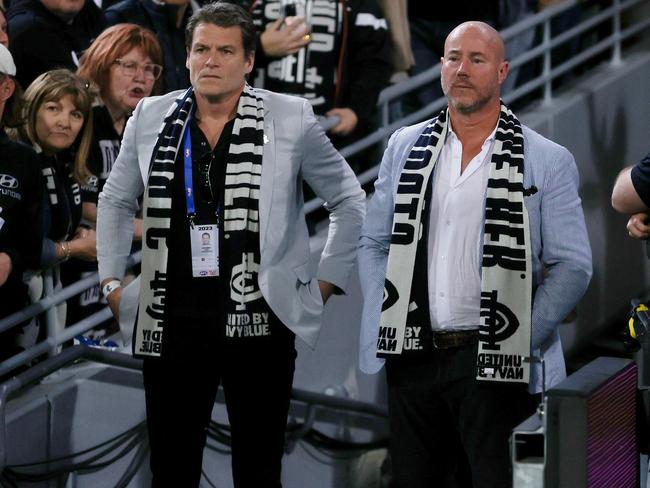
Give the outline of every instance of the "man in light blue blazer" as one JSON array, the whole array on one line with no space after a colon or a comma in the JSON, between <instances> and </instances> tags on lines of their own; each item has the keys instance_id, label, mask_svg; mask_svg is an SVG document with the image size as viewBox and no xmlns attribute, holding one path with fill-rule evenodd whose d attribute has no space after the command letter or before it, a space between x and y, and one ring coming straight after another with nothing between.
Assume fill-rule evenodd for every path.
<instances>
[{"instance_id":1,"label":"man in light blue blazer","mask_svg":"<svg viewBox=\"0 0 650 488\"><path fill-rule=\"evenodd\" d=\"M206 434L218 385L223 384L231 430L234 487L280 487L281 460L296 353L295 335L314 348L320 329L323 306L332 293L344 293L348 286L364 212L364 195L351 169L330 143L305 100L251 88L244 82L254 63L255 29L249 16L240 6L216 2L197 11L187 24L187 44L191 89L142 100L127 124L121 150L98 203L98 261L104 295L124 326L127 312L138 311L133 338L134 355L144 358L144 376L153 486L198 486ZM305 220L302 187L303 178L325 202L330 214L329 234L316 272L310 268L309 236ZM120 285L130 248L136 200L143 195L143 255L137 307Z\"/></svg>"},{"instance_id":2,"label":"man in light blue blazer","mask_svg":"<svg viewBox=\"0 0 650 488\"><path fill-rule=\"evenodd\" d=\"M359 253L359 270L364 299L360 347L360 368L371 375L386 365L394 485L412 488L459 486L489 488L511 486L508 440L512 428L533 412L533 394L541 391L544 378L548 389L566 376L558 327L585 292L592 272L590 247L578 190L578 172L571 153L521 124L500 100L500 88L508 73L502 38L485 23L470 22L459 25L447 38L442 65L442 86L450 104L437 118L394 132L385 151L362 231ZM545 378L540 361L544 358Z\"/></svg>"}]
</instances>

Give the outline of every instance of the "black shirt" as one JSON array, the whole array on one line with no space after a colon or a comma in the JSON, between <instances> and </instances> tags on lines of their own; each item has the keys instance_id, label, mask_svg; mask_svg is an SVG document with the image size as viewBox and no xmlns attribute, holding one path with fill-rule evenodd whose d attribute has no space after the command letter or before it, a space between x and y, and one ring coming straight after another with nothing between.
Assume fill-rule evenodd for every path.
<instances>
[{"instance_id":1,"label":"black shirt","mask_svg":"<svg viewBox=\"0 0 650 488\"><path fill-rule=\"evenodd\" d=\"M97 204L98 194L101 192L116 159L121 145L121 137L115 130L112 119L108 110L105 106L95 106L92 111L93 119L93 137L91 143L87 164L88 169L92 175L82 187L82 201Z\"/></svg>"},{"instance_id":2,"label":"black shirt","mask_svg":"<svg viewBox=\"0 0 650 488\"><path fill-rule=\"evenodd\" d=\"M192 278L192 271L190 237L190 226L187 214L184 187L184 168L183 151L179 151L174 170L174 179L172 185L172 203L171 230L168 240L168 290L166 310L175 315L194 317L213 317L217 320L217 312L222 308L216 297L223 296L220 277ZM205 136L193 119L190 126L192 145L193 185L195 196L196 219L195 224L212 224L216 223L218 213L219 222L223 221L223 202L226 166L234 120L226 124L213 151ZM210 159L209 176L212 193L203 181L204 177L200 170ZM219 232L219 246L220 258L223 254L223 235Z\"/></svg>"},{"instance_id":3,"label":"black shirt","mask_svg":"<svg viewBox=\"0 0 650 488\"><path fill-rule=\"evenodd\" d=\"M26 301L26 292L22 280L22 274L25 269L35 269L39 266L42 241L42 194L43 190L38 155L26 145L9 140L4 130L0 129L0 251L8 254L12 261L12 271L4 285L0 286L0 318L22 308Z\"/></svg>"},{"instance_id":4,"label":"black shirt","mask_svg":"<svg viewBox=\"0 0 650 488\"><path fill-rule=\"evenodd\" d=\"M55 156L47 156L43 153L40 154L41 160L42 177L45 184L44 209L44 236L54 241L68 240L73 237L81 221L82 211L81 189L79 184L74 177L73 171L72 154L69 150L65 150Z\"/></svg>"},{"instance_id":5,"label":"black shirt","mask_svg":"<svg viewBox=\"0 0 650 488\"><path fill-rule=\"evenodd\" d=\"M499 0L456 0L452 2L432 2L429 0L408 0L408 13L410 19L420 19L432 21L449 22L455 22L459 23L470 20L478 20L490 22L496 22L499 15Z\"/></svg>"},{"instance_id":6,"label":"black shirt","mask_svg":"<svg viewBox=\"0 0 650 488\"><path fill-rule=\"evenodd\" d=\"M650 153L631 169L631 178L634 187L639 196L648 207L650 207Z\"/></svg>"}]
</instances>

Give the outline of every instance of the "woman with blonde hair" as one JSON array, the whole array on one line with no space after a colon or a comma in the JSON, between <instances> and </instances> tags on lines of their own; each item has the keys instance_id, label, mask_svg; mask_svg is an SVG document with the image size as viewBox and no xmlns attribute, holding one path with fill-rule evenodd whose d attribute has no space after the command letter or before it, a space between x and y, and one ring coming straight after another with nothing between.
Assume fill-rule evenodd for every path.
<instances>
[{"instance_id":1,"label":"woman with blonde hair","mask_svg":"<svg viewBox=\"0 0 650 488\"><path fill-rule=\"evenodd\" d=\"M44 267L74 257L87 260L96 260L95 237L94 231L81 227L81 203L80 186L89 176L86 165L92 134L91 108L93 97L87 83L69 70L60 69L46 72L35 79L26 90L24 96L24 124L17 129L21 139L34 147L41 156L42 172L47 189L46 193L44 215L45 237L42 250L41 263Z\"/></svg>"},{"instance_id":2,"label":"woman with blonde hair","mask_svg":"<svg viewBox=\"0 0 650 488\"><path fill-rule=\"evenodd\" d=\"M20 139L34 148L39 155L41 170L45 188L43 202L43 238L41 250L41 268L51 269L55 287L60 289L70 257L92 262L96 260L96 244L95 231L82 225L81 185L89 176L86 165L92 134L91 108L94 96L86 82L67 69L58 69L43 73L32 82L24 93L23 121L17 130ZM42 295L42 280L37 275L29 282L31 299L38 300ZM59 328L65 324L66 308L65 303L57 308Z\"/></svg>"}]
</instances>

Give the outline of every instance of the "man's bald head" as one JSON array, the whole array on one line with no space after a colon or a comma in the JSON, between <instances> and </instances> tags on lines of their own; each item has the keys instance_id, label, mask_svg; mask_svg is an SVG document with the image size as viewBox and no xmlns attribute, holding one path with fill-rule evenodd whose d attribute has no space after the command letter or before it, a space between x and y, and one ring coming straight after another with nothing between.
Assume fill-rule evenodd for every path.
<instances>
[{"instance_id":1,"label":"man's bald head","mask_svg":"<svg viewBox=\"0 0 650 488\"><path fill-rule=\"evenodd\" d=\"M487 23L479 21L467 21L455 27L446 39L444 49L446 54L450 40L464 34L482 37L485 42L492 47L496 60L500 62L505 61L505 44L499 32Z\"/></svg>"},{"instance_id":2,"label":"man's bald head","mask_svg":"<svg viewBox=\"0 0 650 488\"><path fill-rule=\"evenodd\" d=\"M508 63L505 59L505 50L503 40L498 32L486 23L473 21L463 23L458 26L450 33L445 42L444 55L441 59L441 82L443 90L448 99L451 108L461 114L469 115L479 112L498 112L500 103L500 88L508 73Z\"/></svg>"}]
</instances>

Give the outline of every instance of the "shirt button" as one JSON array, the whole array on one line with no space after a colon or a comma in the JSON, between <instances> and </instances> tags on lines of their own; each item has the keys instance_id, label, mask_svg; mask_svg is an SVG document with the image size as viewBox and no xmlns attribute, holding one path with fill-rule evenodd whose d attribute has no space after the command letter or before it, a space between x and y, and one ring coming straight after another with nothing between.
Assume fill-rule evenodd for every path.
<instances>
[{"instance_id":1,"label":"shirt button","mask_svg":"<svg viewBox=\"0 0 650 488\"><path fill-rule=\"evenodd\" d=\"M439 296L444 298L445 297L445 293L444 292L440 292L439 295Z\"/></svg>"},{"instance_id":2,"label":"shirt button","mask_svg":"<svg viewBox=\"0 0 650 488\"><path fill-rule=\"evenodd\" d=\"M225 234L224 237L225 239L229 239L230 235L229 234Z\"/></svg>"}]
</instances>

